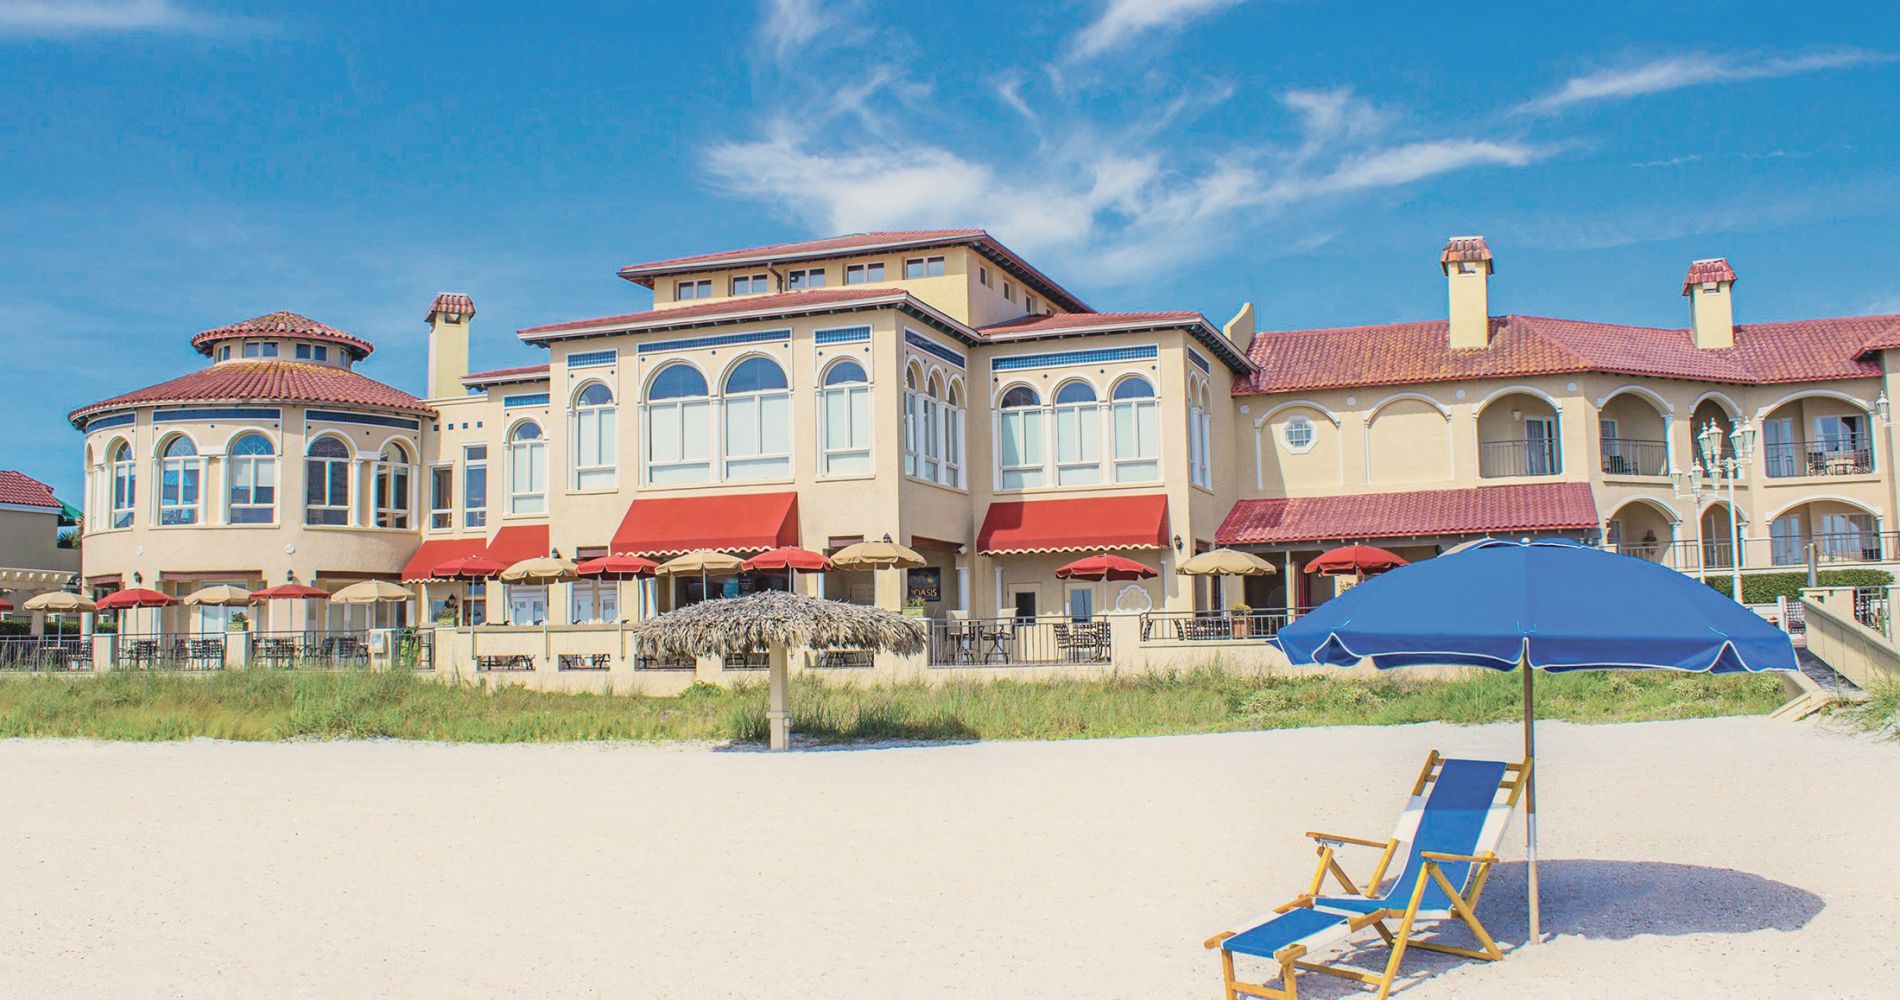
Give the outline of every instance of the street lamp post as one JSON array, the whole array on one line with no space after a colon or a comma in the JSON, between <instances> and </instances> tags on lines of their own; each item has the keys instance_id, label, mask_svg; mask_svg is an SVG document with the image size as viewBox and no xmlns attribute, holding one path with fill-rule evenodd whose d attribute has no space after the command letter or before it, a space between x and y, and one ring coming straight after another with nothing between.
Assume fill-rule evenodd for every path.
<instances>
[{"instance_id":1,"label":"street lamp post","mask_svg":"<svg viewBox=\"0 0 1900 1000\"><path fill-rule=\"evenodd\" d=\"M1719 473L1726 479L1731 541L1731 596L1738 603L1742 603L1741 556L1741 538L1736 497L1736 482L1752 456L1755 429L1738 420L1731 433L1726 436L1731 447L1728 455L1722 455L1723 433L1712 418L1696 436L1701 462L1693 463L1691 472L1675 473L1677 496L1693 499L1705 493L1697 481L1698 477L1713 478Z\"/></svg>"}]
</instances>

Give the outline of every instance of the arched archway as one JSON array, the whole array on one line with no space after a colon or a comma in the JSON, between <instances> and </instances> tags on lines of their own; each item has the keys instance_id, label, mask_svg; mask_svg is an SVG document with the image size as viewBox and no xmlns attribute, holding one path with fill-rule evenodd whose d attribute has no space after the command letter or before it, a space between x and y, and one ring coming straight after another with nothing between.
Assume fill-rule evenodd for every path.
<instances>
[{"instance_id":1,"label":"arched archway","mask_svg":"<svg viewBox=\"0 0 1900 1000\"><path fill-rule=\"evenodd\" d=\"M1864 402L1833 390L1815 389L1790 395L1762 409L1760 447L1765 475L1772 478L1856 476L1875 472L1870 415Z\"/></svg>"},{"instance_id":2,"label":"arched archway","mask_svg":"<svg viewBox=\"0 0 1900 1000\"><path fill-rule=\"evenodd\" d=\"M1556 475L1562 473L1562 451L1557 408L1545 394L1527 387L1499 391L1481 404L1478 415L1479 472L1485 478L1543 476Z\"/></svg>"},{"instance_id":3,"label":"arched archway","mask_svg":"<svg viewBox=\"0 0 1900 1000\"><path fill-rule=\"evenodd\" d=\"M1617 508L1604 523L1604 539L1607 546L1617 553L1675 566L1679 561L1676 557L1676 531L1679 518L1674 510L1659 500L1646 497L1639 497L1627 501Z\"/></svg>"},{"instance_id":4,"label":"arched archway","mask_svg":"<svg viewBox=\"0 0 1900 1000\"><path fill-rule=\"evenodd\" d=\"M1667 406L1651 390L1638 386L1625 386L1613 392L1603 400L1598 409L1599 452L1601 470L1605 475L1662 477L1669 474L1670 458L1668 441L1670 418Z\"/></svg>"}]
</instances>

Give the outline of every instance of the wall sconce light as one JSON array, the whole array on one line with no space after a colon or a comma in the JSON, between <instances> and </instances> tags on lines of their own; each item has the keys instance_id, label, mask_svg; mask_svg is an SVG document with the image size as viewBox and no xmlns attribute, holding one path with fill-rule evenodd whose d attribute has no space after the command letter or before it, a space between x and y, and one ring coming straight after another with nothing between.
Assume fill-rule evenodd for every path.
<instances>
[{"instance_id":1,"label":"wall sconce light","mask_svg":"<svg viewBox=\"0 0 1900 1000\"><path fill-rule=\"evenodd\" d=\"M1520 421L1524 418L1521 409L1514 408L1511 412L1512 419L1515 421Z\"/></svg>"},{"instance_id":2,"label":"wall sconce light","mask_svg":"<svg viewBox=\"0 0 1900 1000\"><path fill-rule=\"evenodd\" d=\"M551 557L557 559L561 558L561 555L557 547L549 549Z\"/></svg>"},{"instance_id":3,"label":"wall sconce light","mask_svg":"<svg viewBox=\"0 0 1900 1000\"><path fill-rule=\"evenodd\" d=\"M135 570L132 576L132 582L136 585L142 584L142 574Z\"/></svg>"},{"instance_id":4,"label":"wall sconce light","mask_svg":"<svg viewBox=\"0 0 1900 1000\"><path fill-rule=\"evenodd\" d=\"M294 572L287 570L285 576L285 583L294 583L295 579Z\"/></svg>"},{"instance_id":5,"label":"wall sconce light","mask_svg":"<svg viewBox=\"0 0 1900 1000\"><path fill-rule=\"evenodd\" d=\"M892 543L892 537L889 532L885 532L882 536L882 542L887 543Z\"/></svg>"},{"instance_id":6,"label":"wall sconce light","mask_svg":"<svg viewBox=\"0 0 1900 1000\"><path fill-rule=\"evenodd\" d=\"M1172 538L1172 545L1176 552L1182 551L1183 547L1183 539L1179 534L1175 534Z\"/></svg>"}]
</instances>

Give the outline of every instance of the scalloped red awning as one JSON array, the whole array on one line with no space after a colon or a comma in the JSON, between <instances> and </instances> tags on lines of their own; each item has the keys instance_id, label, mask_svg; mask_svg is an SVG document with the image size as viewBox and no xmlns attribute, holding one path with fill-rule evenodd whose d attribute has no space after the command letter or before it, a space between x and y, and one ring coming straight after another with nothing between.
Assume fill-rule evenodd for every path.
<instances>
[{"instance_id":1,"label":"scalloped red awning","mask_svg":"<svg viewBox=\"0 0 1900 1000\"><path fill-rule=\"evenodd\" d=\"M406 563L400 577L406 582L435 579L432 573L434 567L455 559L480 555L485 551L487 543L485 538L434 539L424 541Z\"/></svg>"},{"instance_id":2,"label":"scalloped red awning","mask_svg":"<svg viewBox=\"0 0 1900 1000\"><path fill-rule=\"evenodd\" d=\"M1168 547L1169 519L1166 495L1144 495L991 503L978 536L977 549L984 554L1085 551L1102 552L1118 549L1164 549Z\"/></svg>"},{"instance_id":3,"label":"scalloped red awning","mask_svg":"<svg viewBox=\"0 0 1900 1000\"><path fill-rule=\"evenodd\" d=\"M677 554L706 549L724 552L757 551L798 544L797 493L779 492L633 500L611 541L612 552L653 556Z\"/></svg>"}]
</instances>

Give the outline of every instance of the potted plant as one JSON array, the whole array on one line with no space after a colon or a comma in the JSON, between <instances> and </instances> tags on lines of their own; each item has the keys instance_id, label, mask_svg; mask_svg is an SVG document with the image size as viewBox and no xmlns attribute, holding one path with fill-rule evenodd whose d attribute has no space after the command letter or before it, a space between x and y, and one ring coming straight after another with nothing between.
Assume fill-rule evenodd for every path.
<instances>
[{"instance_id":1,"label":"potted plant","mask_svg":"<svg viewBox=\"0 0 1900 1000\"><path fill-rule=\"evenodd\" d=\"M1240 639L1250 637L1252 608L1244 602L1235 602L1229 609L1233 638Z\"/></svg>"},{"instance_id":2,"label":"potted plant","mask_svg":"<svg viewBox=\"0 0 1900 1000\"><path fill-rule=\"evenodd\" d=\"M903 609L904 616L919 618L926 617L926 603L920 598L913 597L907 600Z\"/></svg>"},{"instance_id":3,"label":"potted plant","mask_svg":"<svg viewBox=\"0 0 1900 1000\"><path fill-rule=\"evenodd\" d=\"M240 611L233 614L227 621L226 629L230 632L243 632L247 630L249 622L246 614Z\"/></svg>"}]
</instances>

